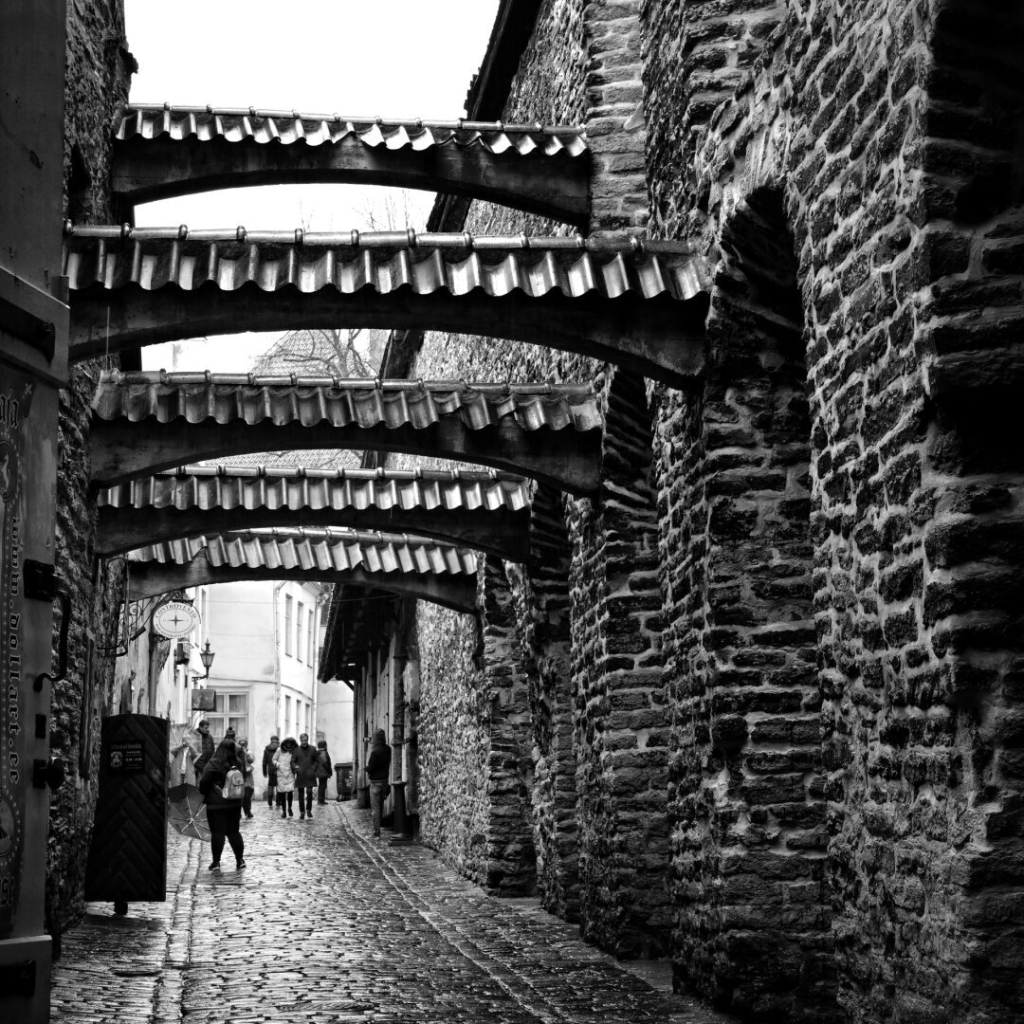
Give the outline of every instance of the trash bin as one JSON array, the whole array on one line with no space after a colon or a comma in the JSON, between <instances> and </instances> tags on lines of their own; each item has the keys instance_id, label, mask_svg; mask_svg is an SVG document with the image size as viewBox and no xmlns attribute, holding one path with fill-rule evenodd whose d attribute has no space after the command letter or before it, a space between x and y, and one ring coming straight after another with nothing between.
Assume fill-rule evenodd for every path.
<instances>
[{"instance_id":1,"label":"trash bin","mask_svg":"<svg viewBox=\"0 0 1024 1024\"><path fill-rule=\"evenodd\" d=\"M347 800L351 798L352 786L352 774L353 764L350 762L339 762L334 765L336 775L337 801Z\"/></svg>"}]
</instances>

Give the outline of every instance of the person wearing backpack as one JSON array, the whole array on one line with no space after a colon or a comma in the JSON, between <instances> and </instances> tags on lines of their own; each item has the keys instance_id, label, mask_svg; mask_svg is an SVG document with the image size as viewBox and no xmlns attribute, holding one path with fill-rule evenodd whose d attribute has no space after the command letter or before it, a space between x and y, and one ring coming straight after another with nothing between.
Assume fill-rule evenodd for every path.
<instances>
[{"instance_id":1,"label":"person wearing backpack","mask_svg":"<svg viewBox=\"0 0 1024 1024\"><path fill-rule=\"evenodd\" d=\"M317 781L317 805L325 805L327 785L332 772L331 758L327 749L326 740L318 740L317 746L315 776Z\"/></svg>"},{"instance_id":2,"label":"person wearing backpack","mask_svg":"<svg viewBox=\"0 0 1024 1024\"><path fill-rule=\"evenodd\" d=\"M206 804L208 822L211 832L212 861L207 870L220 872L220 859L226 840L236 856L236 868L240 870L246 867L244 859L244 842L240 833L240 824L244 791L244 781L234 739L224 738L205 767L199 782L199 787Z\"/></svg>"}]
</instances>

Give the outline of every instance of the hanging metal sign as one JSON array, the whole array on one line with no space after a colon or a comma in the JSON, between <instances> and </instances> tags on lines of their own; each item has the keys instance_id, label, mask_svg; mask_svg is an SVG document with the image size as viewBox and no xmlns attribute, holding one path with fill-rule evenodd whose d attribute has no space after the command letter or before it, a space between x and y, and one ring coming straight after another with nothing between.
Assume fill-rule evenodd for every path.
<instances>
[{"instance_id":1,"label":"hanging metal sign","mask_svg":"<svg viewBox=\"0 0 1024 1024\"><path fill-rule=\"evenodd\" d=\"M169 600L157 606L154 610L152 616L152 624L154 631L170 639L182 638L188 636L200 623L200 617L198 612L191 603L178 600Z\"/></svg>"}]
</instances>

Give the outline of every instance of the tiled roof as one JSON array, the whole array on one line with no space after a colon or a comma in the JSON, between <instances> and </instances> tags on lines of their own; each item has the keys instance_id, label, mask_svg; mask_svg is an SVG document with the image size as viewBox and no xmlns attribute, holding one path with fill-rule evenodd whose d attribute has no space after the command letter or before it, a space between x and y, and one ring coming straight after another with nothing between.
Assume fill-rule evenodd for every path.
<instances>
[{"instance_id":1,"label":"tiled roof","mask_svg":"<svg viewBox=\"0 0 1024 1024\"><path fill-rule=\"evenodd\" d=\"M307 114L296 111L159 104L131 104L126 108L114 135L117 140L154 139L165 136L178 140L194 137L201 141L220 139L229 142L253 141L257 143L304 144L311 146L332 145L352 138L371 148L422 150L446 146L468 147L479 146L495 154L505 153L577 156L588 152L583 128L573 126L509 125L499 122L402 120L373 117L348 117L336 114Z\"/></svg>"},{"instance_id":2,"label":"tiled roof","mask_svg":"<svg viewBox=\"0 0 1024 1024\"><path fill-rule=\"evenodd\" d=\"M480 236L405 232L325 234L201 231L190 234L187 228L135 230L85 226L67 236L64 263L71 287L71 359L76 360L110 351L203 334L345 325L349 327L411 327L513 339L579 353L622 366L675 387L687 386L703 369L706 345L705 322L711 298L704 263L680 243L598 238Z\"/></svg>"},{"instance_id":3,"label":"tiled roof","mask_svg":"<svg viewBox=\"0 0 1024 1024\"><path fill-rule=\"evenodd\" d=\"M277 508L291 509L394 508L517 510L530 506L528 483L524 479L505 473L472 471L340 469L334 472L297 469L230 469L193 465L180 471L147 475L98 492L99 506L142 509Z\"/></svg>"},{"instance_id":4,"label":"tiled roof","mask_svg":"<svg viewBox=\"0 0 1024 1024\"><path fill-rule=\"evenodd\" d=\"M185 565L202 556L214 567L248 568L255 570L292 570L338 572L357 570L373 573L475 574L477 565L473 551L422 538L342 530L293 529L289 530L256 530L243 533L225 533L174 540L134 550L128 553L128 562Z\"/></svg>"},{"instance_id":5,"label":"tiled roof","mask_svg":"<svg viewBox=\"0 0 1024 1024\"><path fill-rule=\"evenodd\" d=\"M422 295L442 290L462 296L478 288L494 297L517 290L535 299L555 291L573 299L594 292L609 299L629 294L648 299L663 295L683 302L705 291L703 264L684 243L582 237L480 236L406 231L322 233L295 231L248 232L245 228L190 231L187 227L134 229L117 226L67 226L64 267L73 292L97 286L110 291L134 284L148 291L171 285L189 292L209 282L229 292L251 283L267 293L290 285L305 294L331 288L348 295L369 287L383 294L405 286Z\"/></svg>"},{"instance_id":6,"label":"tiled roof","mask_svg":"<svg viewBox=\"0 0 1024 1024\"><path fill-rule=\"evenodd\" d=\"M138 422L151 417L164 424L181 418L192 424L213 419L219 424L241 421L252 424L268 421L277 426L296 422L308 426L324 422L337 427L352 425L426 428L445 417L458 416L465 427L476 431L511 416L523 431L540 429L588 431L601 429L601 415L593 389L589 385L479 384L456 382L341 380L326 378L277 378L222 374L111 371L102 373L93 402L93 414L102 420Z\"/></svg>"}]
</instances>

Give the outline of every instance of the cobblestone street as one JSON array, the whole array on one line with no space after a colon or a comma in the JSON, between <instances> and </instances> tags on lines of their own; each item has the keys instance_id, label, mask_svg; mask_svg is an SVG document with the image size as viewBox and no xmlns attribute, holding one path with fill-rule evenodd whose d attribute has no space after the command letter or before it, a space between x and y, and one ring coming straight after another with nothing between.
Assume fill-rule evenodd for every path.
<instances>
[{"instance_id":1,"label":"cobblestone street","mask_svg":"<svg viewBox=\"0 0 1024 1024\"><path fill-rule=\"evenodd\" d=\"M85 921L63 937L63 956L54 969L52 1004L53 1024L169 1024L176 1021L287 1024L298 1022L454 1022L461 1024L527 1024L531 1022L664 1022L720 1024L726 1020L670 992L668 964L622 965L579 939L576 929L541 910L535 900L495 900L453 873L428 849L417 844L391 846L388 837L371 838L368 814L351 803L328 803L309 821L283 820L263 804L255 804L253 820L243 820L247 868L237 873L227 848L219 876L208 872L210 846L171 833L167 903L131 905L128 917L114 917L110 904L89 904Z\"/></svg>"}]
</instances>

